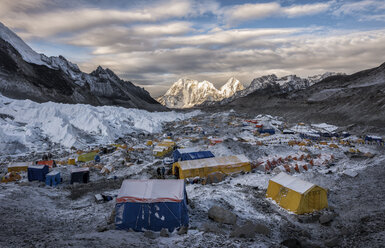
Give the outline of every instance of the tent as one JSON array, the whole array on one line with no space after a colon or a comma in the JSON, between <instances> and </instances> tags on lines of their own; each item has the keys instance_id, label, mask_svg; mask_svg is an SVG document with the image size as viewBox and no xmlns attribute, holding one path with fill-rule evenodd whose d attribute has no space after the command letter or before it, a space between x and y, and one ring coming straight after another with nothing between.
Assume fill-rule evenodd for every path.
<instances>
[{"instance_id":1,"label":"tent","mask_svg":"<svg viewBox=\"0 0 385 248\"><path fill-rule=\"evenodd\" d=\"M8 172L5 176L2 177L1 182L4 183L12 182L17 181L22 179L23 178L19 175L20 174L14 171L10 171L12 172Z\"/></svg>"},{"instance_id":2,"label":"tent","mask_svg":"<svg viewBox=\"0 0 385 248\"><path fill-rule=\"evenodd\" d=\"M61 181L60 172L58 171L52 171L46 175L46 185L50 186L54 186L58 185Z\"/></svg>"},{"instance_id":3,"label":"tent","mask_svg":"<svg viewBox=\"0 0 385 248\"><path fill-rule=\"evenodd\" d=\"M144 231L146 230L159 231L163 228L167 228L171 232L176 228L183 226L188 226L188 220L187 197L185 189L184 180L153 180L149 179L139 180L132 180L128 179L123 181L116 202L115 211L116 209L115 223L116 229L123 229L127 230L131 228L136 231Z\"/></svg>"},{"instance_id":4,"label":"tent","mask_svg":"<svg viewBox=\"0 0 385 248\"><path fill-rule=\"evenodd\" d=\"M15 163L10 163L7 168L8 172L15 172L28 171L28 166L31 165L31 162L13 162Z\"/></svg>"},{"instance_id":5,"label":"tent","mask_svg":"<svg viewBox=\"0 0 385 248\"><path fill-rule=\"evenodd\" d=\"M215 172L221 172L225 174L229 174L244 171L251 171L251 165L249 160L243 155L236 155L234 156L217 157L202 159L192 160L180 161L173 164L172 170L174 175L181 179L192 177L207 177L208 174Z\"/></svg>"},{"instance_id":6,"label":"tent","mask_svg":"<svg viewBox=\"0 0 385 248\"><path fill-rule=\"evenodd\" d=\"M90 152L88 153L87 153L79 155L77 161L80 162L86 162L94 160L96 155L98 155L98 153L96 152Z\"/></svg>"},{"instance_id":7,"label":"tent","mask_svg":"<svg viewBox=\"0 0 385 248\"><path fill-rule=\"evenodd\" d=\"M46 177L46 173L47 175L49 171L49 167L46 165L30 165L28 168L28 179L29 181L33 181L37 180L40 181L45 182Z\"/></svg>"},{"instance_id":8,"label":"tent","mask_svg":"<svg viewBox=\"0 0 385 248\"><path fill-rule=\"evenodd\" d=\"M89 168L87 167L76 167L71 169L71 179L70 183L73 184L74 182L81 183L88 183L89 181Z\"/></svg>"},{"instance_id":9,"label":"tent","mask_svg":"<svg viewBox=\"0 0 385 248\"><path fill-rule=\"evenodd\" d=\"M174 163L180 160L183 161L187 160L191 160L207 158L216 157L209 151L200 151L196 149L192 148L186 148L182 149L178 149L173 152Z\"/></svg>"},{"instance_id":10,"label":"tent","mask_svg":"<svg viewBox=\"0 0 385 248\"><path fill-rule=\"evenodd\" d=\"M271 135L275 134L275 130L272 128L266 129L268 128L261 128L257 130L259 131L258 132L261 134L267 133Z\"/></svg>"},{"instance_id":11,"label":"tent","mask_svg":"<svg viewBox=\"0 0 385 248\"><path fill-rule=\"evenodd\" d=\"M50 167L48 168L52 168L57 166L55 161L53 160L43 160L41 161L37 161L36 164L39 165L46 165Z\"/></svg>"},{"instance_id":12,"label":"tent","mask_svg":"<svg viewBox=\"0 0 385 248\"><path fill-rule=\"evenodd\" d=\"M156 145L153 150L153 155L157 157L162 157L168 154L169 153L171 153L175 146L175 142L169 139L164 139L164 140Z\"/></svg>"},{"instance_id":13,"label":"tent","mask_svg":"<svg viewBox=\"0 0 385 248\"><path fill-rule=\"evenodd\" d=\"M296 177L287 174L283 172L281 173L271 179L270 179L266 195L267 198L271 198L273 200L282 207L297 214L301 214L308 213L326 208L328 207L327 194L327 190L321 187L309 182L304 181Z\"/></svg>"}]
</instances>

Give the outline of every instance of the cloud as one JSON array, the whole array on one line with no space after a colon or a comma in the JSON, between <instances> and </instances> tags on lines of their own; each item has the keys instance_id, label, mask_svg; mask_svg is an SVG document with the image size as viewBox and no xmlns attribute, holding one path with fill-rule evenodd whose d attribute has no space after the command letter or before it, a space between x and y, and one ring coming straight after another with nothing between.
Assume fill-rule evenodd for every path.
<instances>
[{"instance_id":1,"label":"cloud","mask_svg":"<svg viewBox=\"0 0 385 248\"><path fill-rule=\"evenodd\" d=\"M333 13L338 16L345 15L354 15L367 12L375 12L385 10L385 2L381 0L365 0L363 1L353 2L349 2L341 4Z\"/></svg>"},{"instance_id":2,"label":"cloud","mask_svg":"<svg viewBox=\"0 0 385 248\"><path fill-rule=\"evenodd\" d=\"M113 9L102 9L95 7L81 7L73 9L54 9L50 11L38 12L21 12L15 11L7 14L3 13L2 19L8 26L22 30L26 36L33 37L47 37L66 32L75 32L113 24L124 24L146 22L153 22L187 16L190 12L191 5L189 1L173 1L169 2L163 2L149 6L145 8L127 9L123 10Z\"/></svg>"},{"instance_id":3,"label":"cloud","mask_svg":"<svg viewBox=\"0 0 385 248\"><path fill-rule=\"evenodd\" d=\"M242 42L219 38L231 31L218 31L219 36L215 38L216 33L209 39L198 37L188 37L192 42L186 45L180 46L170 44L170 48L156 47L152 50L135 51L129 52L122 50L112 55L102 54L94 57L90 64L101 64L111 68L127 79L142 85L154 95L158 95L164 92L167 87L181 77L187 77L195 79L206 79L213 82L216 86L220 86L231 76L236 76L246 85L255 77L271 73L276 73L280 75L294 74L305 76L331 71L337 71L350 73L379 65L385 58L378 56L378 51L385 50L385 30L366 31L338 30L321 30L317 34L309 29L301 30L300 34L292 35L294 30L282 30L281 34L276 36L272 35L259 36L257 45L255 39L246 39ZM213 41L224 42L222 47L218 49L212 47ZM254 35L266 33L266 30L247 30Z\"/></svg>"},{"instance_id":4,"label":"cloud","mask_svg":"<svg viewBox=\"0 0 385 248\"><path fill-rule=\"evenodd\" d=\"M330 3L317 3L315 4L296 5L285 8L282 8L282 12L289 17L295 17L309 15L313 15L318 13L323 12L329 9L330 5Z\"/></svg>"},{"instance_id":5,"label":"cloud","mask_svg":"<svg viewBox=\"0 0 385 248\"><path fill-rule=\"evenodd\" d=\"M228 17L230 21L242 21L256 19L261 19L267 17L269 17L280 12L281 6L277 3L264 3L260 4L259 3L255 4L248 4L240 5L232 7L226 11L226 15L230 16Z\"/></svg>"},{"instance_id":6,"label":"cloud","mask_svg":"<svg viewBox=\"0 0 385 248\"><path fill-rule=\"evenodd\" d=\"M246 4L233 6L222 11L224 18L228 23L233 24L245 21L252 20L256 20L266 18L275 17L279 17L283 16L292 18L301 16L318 14L327 10L330 8L332 2L323 3L319 3L300 5L293 5L286 7L284 7L279 4L275 2L265 3Z\"/></svg>"}]
</instances>

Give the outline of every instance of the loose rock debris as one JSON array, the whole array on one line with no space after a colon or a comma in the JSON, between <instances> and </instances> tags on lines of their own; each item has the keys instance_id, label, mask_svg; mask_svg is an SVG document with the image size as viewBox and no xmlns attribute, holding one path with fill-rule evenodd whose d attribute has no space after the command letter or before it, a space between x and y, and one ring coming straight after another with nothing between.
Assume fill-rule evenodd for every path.
<instances>
[{"instance_id":1,"label":"loose rock debris","mask_svg":"<svg viewBox=\"0 0 385 248\"><path fill-rule=\"evenodd\" d=\"M286 123L281 118L264 115L246 117L233 112L225 112L210 115L202 114L190 119L165 123L160 132L126 135L113 144L96 144L82 151L57 147L52 143L48 151L57 164L54 169L60 171L63 182L56 187L46 186L44 182L28 182L26 172L17 172L22 180L0 184L0 214L2 218L0 225L0 246L11 247L67 246L82 247L120 247L122 243L140 247L151 245L167 247L235 246L252 247L277 247L288 244L310 244L314 246L340 246L344 247L367 246L375 247L385 242L381 231L383 227L381 211L384 212L385 189L383 184L385 155L383 146L379 143L370 143L360 136L315 138L311 135L303 136L299 132L315 133L320 127L304 124ZM202 178L188 178L186 188L189 201L189 226L172 233L140 233L114 230L114 214L115 198L124 179L158 178L157 168L165 168L165 173L159 176L165 180L175 178L171 171L171 164L162 157L158 158L153 155L153 147L164 139L172 139L180 149L194 147L204 150L210 150L216 157L242 154L252 161L253 168L251 172L228 175L210 184ZM329 209L297 217L265 198L268 180L283 171L328 189ZM19 156L1 157L0 175L8 174L7 165L11 162L30 162L41 160L43 153L24 153ZM77 167L87 167L90 171L90 182L70 184L70 170L73 165L73 158ZM214 207L229 210L231 216L236 216L235 220L219 223L209 218L209 210ZM246 121L269 122L275 130L275 134L261 133L255 123ZM99 159L82 162L75 161L78 155L98 150ZM95 200L95 195L111 196L113 200L98 204ZM359 173L353 177L346 175L346 171ZM284 133L285 128L293 131ZM359 226L362 217L364 225ZM164 156L171 159L170 154Z\"/></svg>"}]
</instances>

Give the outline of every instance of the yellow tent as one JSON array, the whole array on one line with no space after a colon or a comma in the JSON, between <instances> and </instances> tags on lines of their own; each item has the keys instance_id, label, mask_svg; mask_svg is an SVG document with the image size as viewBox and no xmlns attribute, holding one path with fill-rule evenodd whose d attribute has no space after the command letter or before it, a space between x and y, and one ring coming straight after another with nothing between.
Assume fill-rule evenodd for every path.
<instances>
[{"instance_id":1,"label":"yellow tent","mask_svg":"<svg viewBox=\"0 0 385 248\"><path fill-rule=\"evenodd\" d=\"M94 152L90 152L88 153L79 155L77 161L80 162L86 162L94 160L95 156L99 153Z\"/></svg>"},{"instance_id":2,"label":"yellow tent","mask_svg":"<svg viewBox=\"0 0 385 248\"><path fill-rule=\"evenodd\" d=\"M75 159L71 158L69 158L67 162L68 165L75 165L76 163Z\"/></svg>"},{"instance_id":3,"label":"yellow tent","mask_svg":"<svg viewBox=\"0 0 385 248\"><path fill-rule=\"evenodd\" d=\"M175 142L169 139L166 139L156 145L153 150L153 155L157 157L162 157L173 151L173 149L175 146Z\"/></svg>"},{"instance_id":4,"label":"yellow tent","mask_svg":"<svg viewBox=\"0 0 385 248\"><path fill-rule=\"evenodd\" d=\"M229 174L244 171L251 171L251 165L249 160L243 155L237 155L235 156L215 157L211 158L192 160L184 161L180 161L173 164L173 168L172 170L174 175L181 179L192 177L207 177L210 173L217 172L221 172L225 174Z\"/></svg>"},{"instance_id":5,"label":"yellow tent","mask_svg":"<svg viewBox=\"0 0 385 248\"><path fill-rule=\"evenodd\" d=\"M17 172L26 171L28 170L28 166L32 164L31 162L17 162L13 163L10 163L7 168L8 172Z\"/></svg>"},{"instance_id":6,"label":"yellow tent","mask_svg":"<svg viewBox=\"0 0 385 248\"><path fill-rule=\"evenodd\" d=\"M297 214L301 214L308 213L326 208L328 207L327 194L327 190L321 187L293 176L291 176L283 172L269 180L269 184L266 195L267 198L271 198L273 200L282 207Z\"/></svg>"}]
</instances>

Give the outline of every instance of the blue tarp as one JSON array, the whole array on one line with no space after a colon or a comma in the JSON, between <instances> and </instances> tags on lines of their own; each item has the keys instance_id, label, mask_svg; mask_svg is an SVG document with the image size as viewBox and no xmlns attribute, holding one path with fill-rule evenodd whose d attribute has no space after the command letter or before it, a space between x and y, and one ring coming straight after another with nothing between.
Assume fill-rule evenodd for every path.
<instances>
[{"instance_id":1,"label":"blue tarp","mask_svg":"<svg viewBox=\"0 0 385 248\"><path fill-rule=\"evenodd\" d=\"M320 140L320 135L318 134L309 134L301 133L300 136L302 139L307 139L316 140Z\"/></svg>"},{"instance_id":2,"label":"blue tarp","mask_svg":"<svg viewBox=\"0 0 385 248\"><path fill-rule=\"evenodd\" d=\"M275 134L275 130L273 129L260 129L257 131L261 134L265 133L269 133L271 135Z\"/></svg>"},{"instance_id":3,"label":"blue tarp","mask_svg":"<svg viewBox=\"0 0 385 248\"><path fill-rule=\"evenodd\" d=\"M384 141L383 140L381 137L373 136L365 136L365 141L367 141L372 142L372 141L380 143Z\"/></svg>"},{"instance_id":4,"label":"blue tarp","mask_svg":"<svg viewBox=\"0 0 385 248\"><path fill-rule=\"evenodd\" d=\"M182 161L200 159L216 157L209 151L205 151L189 152L184 152L183 149L181 150L178 149L173 152L174 163L180 160Z\"/></svg>"},{"instance_id":5,"label":"blue tarp","mask_svg":"<svg viewBox=\"0 0 385 248\"><path fill-rule=\"evenodd\" d=\"M146 230L159 231L163 228L167 228L169 232L173 232L177 228L184 226L188 226L188 212L186 198L180 202L167 202L145 203L130 202L118 203L116 205L116 212L115 225L116 229L122 229L127 230L131 228L135 231L144 231Z\"/></svg>"},{"instance_id":6,"label":"blue tarp","mask_svg":"<svg viewBox=\"0 0 385 248\"><path fill-rule=\"evenodd\" d=\"M47 175L49 171L49 167L46 165L42 165L40 166L29 166L28 169L28 179L29 181L33 181L37 180L40 181L45 182L46 177L46 173Z\"/></svg>"},{"instance_id":7,"label":"blue tarp","mask_svg":"<svg viewBox=\"0 0 385 248\"><path fill-rule=\"evenodd\" d=\"M50 186L54 186L58 185L61 181L60 172L51 172L46 175L46 185Z\"/></svg>"}]
</instances>

